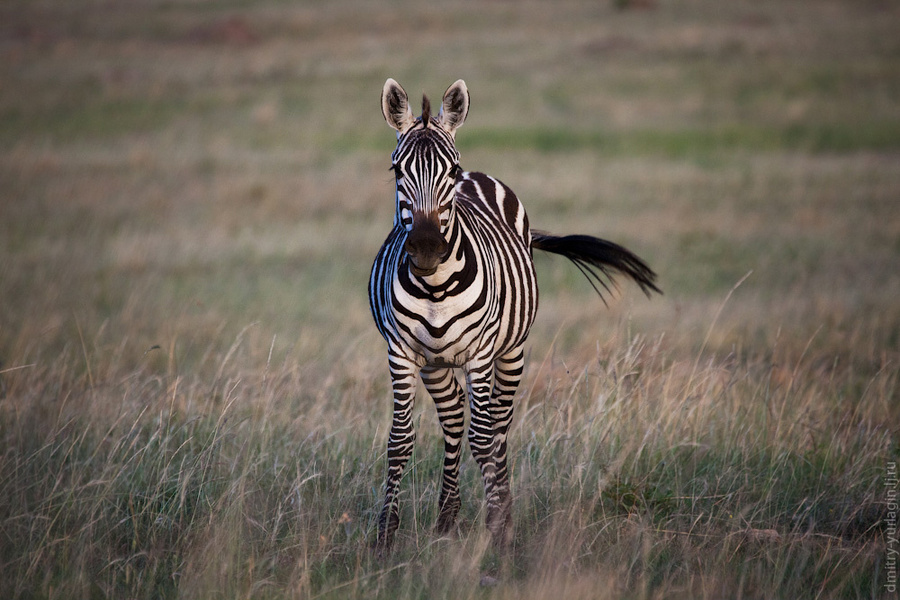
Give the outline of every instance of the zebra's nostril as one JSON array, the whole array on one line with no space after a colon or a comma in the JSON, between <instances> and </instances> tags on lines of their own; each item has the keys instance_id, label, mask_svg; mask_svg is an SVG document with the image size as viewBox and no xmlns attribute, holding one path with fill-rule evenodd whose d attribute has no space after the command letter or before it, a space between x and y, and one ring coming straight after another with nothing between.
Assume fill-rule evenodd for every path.
<instances>
[{"instance_id":1,"label":"zebra's nostril","mask_svg":"<svg viewBox=\"0 0 900 600\"><path fill-rule=\"evenodd\" d=\"M447 256L449 245L441 233L439 226L430 220L415 221L404 245L404 250L412 257L420 257L428 262L444 260Z\"/></svg>"}]
</instances>

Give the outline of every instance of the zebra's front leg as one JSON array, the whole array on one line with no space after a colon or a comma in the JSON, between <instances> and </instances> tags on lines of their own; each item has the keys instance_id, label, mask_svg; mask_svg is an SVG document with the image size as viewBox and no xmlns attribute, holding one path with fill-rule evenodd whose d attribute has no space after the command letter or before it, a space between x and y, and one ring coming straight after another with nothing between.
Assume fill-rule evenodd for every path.
<instances>
[{"instance_id":1,"label":"zebra's front leg","mask_svg":"<svg viewBox=\"0 0 900 600\"><path fill-rule=\"evenodd\" d=\"M384 503L379 517L376 547L379 552L386 553L392 545L395 533L399 525L399 508L398 497L399 485L406 465L412 453L416 435L412 419L416 388L417 365L406 358L390 353L389 362L393 394L393 414L387 449L387 472Z\"/></svg>"},{"instance_id":2,"label":"zebra's front leg","mask_svg":"<svg viewBox=\"0 0 900 600\"><path fill-rule=\"evenodd\" d=\"M436 409L444 438L444 458L442 484L439 501L439 512L435 529L440 534L447 534L454 526L461 504L458 483L461 454L461 443L464 431L464 392L457 380L452 369L426 367L421 370L422 381L435 402Z\"/></svg>"},{"instance_id":3,"label":"zebra's front leg","mask_svg":"<svg viewBox=\"0 0 900 600\"><path fill-rule=\"evenodd\" d=\"M521 346L497 359L494 365L494 382L489 411L493 422L496 478L496 493L498 509L492 531L498 545L505 547L511 542L512 530L512 520L511 511L512 501L507 458L507 439L513 416L513 400L524 370L524 356L523 349Z\"/></svg>"},{"instance_id":4,"label":"zebra's front leg","mask_svg":"<svg viewBox=\"0 0 900 600\"><path fill-rule=\"evenodd\" d=\"M523 360L522 350L519 348L496 361L496 370L494 363L488 363L472 369L467 373L471 405L471 417L469 433L469 440L472 452L481 469L484 485L487 508L486 525L492 536L495 546L506 547L511 540L512 529L511 512L511 497L507 463L507 436L512 417L514 393L521 377ZM492 391L491 378L496 380Z\"/></svg>"}]
</instances>

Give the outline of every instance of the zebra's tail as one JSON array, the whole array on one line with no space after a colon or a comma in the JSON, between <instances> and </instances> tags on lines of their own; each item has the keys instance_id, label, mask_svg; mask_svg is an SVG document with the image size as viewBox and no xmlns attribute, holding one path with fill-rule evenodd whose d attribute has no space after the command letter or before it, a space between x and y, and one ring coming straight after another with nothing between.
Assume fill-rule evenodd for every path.
<instances>
[{"instance_id":1,"label":"zebra's tail","mask_svg":"<svg viewBox=\"0 0 900 600\"><path fill-rule=\"evenodd\" d=\"M615 285L614 275L619 274L629 277L636 283L649 298L652 292L662 293L655 283L657 274L639 257L625 248L615 243L588 235L577 235L557 236L542 232L532 231L532 248L563 256L572 261L586 277L600 297L605 301L604 292L611 293L610 284Z\"/></svg>"}]
</instances>

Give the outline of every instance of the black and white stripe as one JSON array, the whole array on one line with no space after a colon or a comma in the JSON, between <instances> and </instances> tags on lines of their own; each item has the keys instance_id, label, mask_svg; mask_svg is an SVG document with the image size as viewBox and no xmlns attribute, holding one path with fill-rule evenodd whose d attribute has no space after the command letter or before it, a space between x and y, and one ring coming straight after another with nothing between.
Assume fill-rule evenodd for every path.
<instances>
[{"instance_id":1,"label":"black and white stripe","mask_svg":"<svg viewBox=\"0 0 900 600\"><path fill-rule=\"evenodd\" d=\"M399 523L398 486L415 441L412 412L419 377L434 401L446 444L437 528L440 533L452 528L460 506L458 479L466 397L470 403L469 446L482 472L487 506L486 523L498 545L507 543L511 530L510 493L506 449L515 393L523 372L523 347L538 308L538 293L531 249L544 249L567 257L604 288L613 271L632 277L646 292L659 291L653 283L655 275L641 260L620 246L587 236L559 237L531 232L524 208L510 188L486 174L461 171L453 136L464 121L470 100L464 82L458 80L445 93L439 115L433 118L426 98L421 118L413 118L406 93L390 78L383 89L382 106L386 120L398 133L398 145L392 156L392 167L397 179L396 214L393 228L374 261L369 286L370 305L377 327L388 344L388 360L394 399L393 418L388 445L388 467L384 503L378 525L378 547L389 548ZM458 368L465 374L465 391L453 372Z\"/></svg>"}]
</instances>

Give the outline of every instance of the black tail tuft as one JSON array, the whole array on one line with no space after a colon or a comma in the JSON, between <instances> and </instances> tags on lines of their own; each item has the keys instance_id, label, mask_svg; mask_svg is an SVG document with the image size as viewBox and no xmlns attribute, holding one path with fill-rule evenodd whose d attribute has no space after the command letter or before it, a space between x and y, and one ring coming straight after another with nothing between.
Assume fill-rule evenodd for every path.
<instances>
[{"instance_id":1,"label":"black tail tuft","mask_svg":"<svg viewBox=\"0 0 900 600\"><path fill-rule=\"evenodd\" d=\"M610 292L610 284L614 284L614 275L618 273L629 277L635 281L649 298L652 292L663 293L655 284L656 275L644 261L627 249L612 242L586 235L556 236L541 232L532 231L532 248L564 256L573 262L586 277L600 297L605 300L603 291Z\"/></svg>"}]
</instances>

